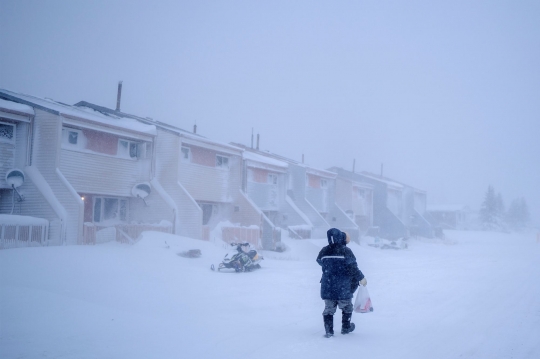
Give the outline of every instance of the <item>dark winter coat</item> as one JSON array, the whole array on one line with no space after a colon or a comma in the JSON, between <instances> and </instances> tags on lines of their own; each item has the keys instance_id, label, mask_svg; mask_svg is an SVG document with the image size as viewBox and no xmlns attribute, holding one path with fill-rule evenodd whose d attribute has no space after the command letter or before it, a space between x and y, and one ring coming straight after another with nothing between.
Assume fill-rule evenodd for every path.
<instances>
[{"instance_id":1,"label":"dark winter coat","mask_svg":"<svg viewBox=\"0 0 540 359\"><path fill-rule=\"evenodd\" d=\"M365 277L358 267L355 257L350 248L346 247L346 234L332 227L327 233L329 245L322 248L317 258L317 262L322 266L321 291L321 298L324 299L336 300L351 299L358 286L358 282Z\"/></svg>"}]
</instances>

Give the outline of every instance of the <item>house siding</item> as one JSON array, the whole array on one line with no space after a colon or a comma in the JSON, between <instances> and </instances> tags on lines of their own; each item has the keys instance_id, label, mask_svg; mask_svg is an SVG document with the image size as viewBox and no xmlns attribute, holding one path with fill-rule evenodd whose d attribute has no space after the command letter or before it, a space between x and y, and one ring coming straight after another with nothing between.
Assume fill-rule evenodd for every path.
<instances>
[{"instance_id":1,"label":"house siding","mask_svg":"<svg viewBox=\"0 0 540 359\"><path fill-rule=\"evenodd\" d=\"M191 149L193 158L197 160L197 163L189 163L181 162L179 167L178 176L180 182L194 199L198 201L221 203L232 203L237 199L238 191L242 185L242 162L241 157L195 146L189 145L185 145ZM229 169L215 167L215 161L216 155L222 155L229 158Z\"/></svg>"},{"instance_id":2,"label":"house siding","mask_svg":"<svg viewBox=\"0 0 540 359\"><path fill-rule=\"evenodd\" d=\"M175 223L175 233L183 236L200 239L202 238L202 212L200 208L187 191L179 182L180 146L180 138L177 134L158 128L158 135L156 139L156 178L173 201L176 207L177 212L178 223Z\"/></svg>"},{"instance_id":3,"label":"house siding","mask_svg":"<svg viewBox=\"0 0 540 359\"><path fill-rule=\"evenodd\" d=\"M14 168L15 164L15 159L16 147L21 141L19 134L21 129L18 123L8 122L10 121L4 121L0 117L0 124L14 125L14 129L15 135L13 141L7 141L3 139L0 139L0 188L9 188L9 187L5 180L5 176L9 170Z\"/></svg>"},{"instance_id":4,"label":"house siding","mask_svg":"<svg viewBox=\"0 0 540 359\"><path fill-rule=\"evenodd\" d=\"M34 142L32 158L32 162L43 176L49 185L57 199L64 208L67 214L65 226L65 231L66 235L65 242L69 244L76 244L82 240L82 218L84 209L81 200L74 197L72 188L62 180L61 175L57 171L59 163L59 157L62 123L60 117L56 115L35 108L36 113L34 125ZM58 238L49 237L57 242ZM54 236L58 234L53 231Z\"/></svg>"},{"instance_id":5,"label":"house siding","mask_svg":"<svg viewBox=\"0 0 540 359\"><path fill-rule=\"evenodd\" d=\"M61 149L60 156L60 167L61 171L78 193L90 193L130 197L133 186L141 182L148 182L150 173L148 160L135 160L106 156L98 154Z\"/></svg>"},{"instance_id":6,"label":"house siding","mask_svg":"<svg viewBox=\"0 0 540 359\"><path fill-rule=\"evenodd\" d=\"M284 206L286 187L285 189L286 182L286 178L285 174L256 168L248 168L248 171L252 174L248 176L247 185L247 193L251 200L263 211L277 211ZM277 176L277 184L269 183L267 180L269 174Z\"/></svg>"}]
</instances>

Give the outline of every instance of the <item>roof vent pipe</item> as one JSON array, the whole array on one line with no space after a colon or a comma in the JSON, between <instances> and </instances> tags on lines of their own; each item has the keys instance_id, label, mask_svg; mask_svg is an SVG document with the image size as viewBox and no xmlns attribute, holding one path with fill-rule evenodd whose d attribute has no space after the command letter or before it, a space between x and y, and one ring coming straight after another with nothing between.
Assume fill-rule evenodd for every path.
<instances>
[{"instance_id":1,"label":"roof vent pipe","mask_svg":"<svg viewBox=\"0 0 540 359\"><path fill-rule=\"evenodd\" d=\"M259 150L259 146L260 136L261 135L257 134L257 138L256 149Z\"/></svg>"},{"instance_id":2,"label":"roof vent pipe","mask_svg":"<svg viewBox=\"0 0 540 359\"><path fill-rule=\"evenodd\" d=\"M198 125L194 124L193 129L193 133L196 134L197 132L197 126Z\"/></svg>"},{"instance_id":3,"label":"roof vent pipe","mask_svg":"<svg viewBox=\"0 0 540 359\"><path fill-rule=\"evenodd\" d=\"M119 81L118 85L117 100L116 111L120 111L121 96L122 88L122 81Z\"/></svg>"},{"instance_id":4,"label":"roof vent pipe","mask_svg":"<svg viewBox=\"0 0 540 359\"><path fill-rule=\"evenodd\" d=\"M355 173L355 159L353 159L353 161L352 172Z\"/></svg>"}]
</instances>

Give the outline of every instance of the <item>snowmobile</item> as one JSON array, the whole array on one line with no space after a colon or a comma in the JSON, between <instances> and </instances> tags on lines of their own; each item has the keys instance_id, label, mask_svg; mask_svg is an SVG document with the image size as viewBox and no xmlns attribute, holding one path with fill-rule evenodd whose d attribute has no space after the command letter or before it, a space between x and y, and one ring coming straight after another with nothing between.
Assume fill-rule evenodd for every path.
<instances>
[{"instance_id":1,"label":"snowmobile","mask_svg":"<svg viewBox=\"0 0 540 359\"><path fill-rule=\"evenodd\" d=\"M249 243L245 242L246 243L230 243L231 247L235 247L236 249L226 254L222 262L218 264L217 270L219 271L227 269L234 270L234 272L249 272L261 268L260 261L264 259L256 250L251 248ZM210 269L215 270L215 266L212 264Z\"/></svg>"}]
</instances>

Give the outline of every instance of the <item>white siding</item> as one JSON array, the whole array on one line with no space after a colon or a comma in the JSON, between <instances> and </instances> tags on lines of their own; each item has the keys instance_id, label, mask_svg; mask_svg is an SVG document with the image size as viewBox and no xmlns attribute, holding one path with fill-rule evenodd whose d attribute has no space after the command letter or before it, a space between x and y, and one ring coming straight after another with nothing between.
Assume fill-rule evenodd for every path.
<instances>
[{"instance_id":1,"label":"white siding","mask_svg":"<svg viewBox=\"0 0 540 359\"><path fill-rule=\"evenodd\" d=\"M395 216L401 220L402 218L402 205L403 207L402 191L398 190L387 189L387 194L387 204L386 202L387 207Z\"/></svg>"},{"instance_id":2,"label":"white siding","mask_svg":"<svg viewBox=\"0 0 540 359\"><path fill-rule=\"evenodd\" d=\"M163 188L174 202L177 211L176 215L179 223L175 223L175 233L179 235L200 239L202 236L202 212L200 208L179 182L178 175L180 156L180 139L178 135L158 128L158 136L156 140L156 177Z\"/></svg>"},{"instance_id":3,"label":"white siding","mask_svg":"<svg viewBox=\"0 0 540 359\"><path fill-rule=\"evenodd\" d=\"M228 154L229 160L229 169L224 169L215 167L189 163L181 163L178 176L180 182L195 200L199 201L214 202L234 202L238 195L238 191L241 187L242 183L242 164L241 157Z\"/></svg>"},{"instance_id":4,"label":"white siding","mask_svg":"<svg viewBox=\"0 0 540 359\"><path fill-rule=\"evenodd\" d=\"M14 135L13 141L7 141L0 137L0 188L9 188L5 180L6 173L13 168L19 164L16 160L16 156L17 150L20 150L20 143L26 143L26 139L21 137L20 132L24 132L21 127L24 127L25 124L16 123L8 121L4 121L0 117L0 124L5 124L9 126L13 126Z\"/></svg>"},{"instance_id":5,"label":"white siding","mask_svg":"<svg viewBox=\"0 0 540 359\"><path fill-rule=\"evenodd\" d=\"M90 193L129 197L133 186L141 182L148 182L150 175L149 167L142 164L142 160L135 160L119 158L97 154L62 149L60 155L60 167L61 171L78 193Z\"/></svg>"},{"instance_id":6,"label":"white siding","mask_svg":"<svg viewBox=\"0 0 540 359\"><path fill-rule=\"evenodd\" d=\"M284 207L286 192L286 178L285 174L270 172L273 175L277 176L277 184L256 182L251 180L248 175L247 186L247 194L254 203L263 211L276 211L283 207Z\"/></svg>"},{"instance_id":7,"label":"white siding","mask_svg":"<svg viewBox=\"0 0 540 359\"><path fill-rule=\"evenodd\" d=\"M61 177L57 172L60 146L62 122L59 116L54 114L37 109L35 109L36 113L34 127L34 144L32 154L32 162L43 176L51 188L54 194L66 211L68 215L66 223L66 243L71 244L75 244L82 239L82 217L84 208L81 201L73 196L73 191L63 182ZM50 237L58 241L58 238Z\"/></svg>"}]
</instances>

